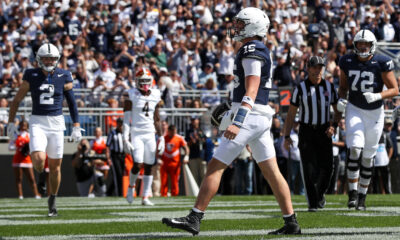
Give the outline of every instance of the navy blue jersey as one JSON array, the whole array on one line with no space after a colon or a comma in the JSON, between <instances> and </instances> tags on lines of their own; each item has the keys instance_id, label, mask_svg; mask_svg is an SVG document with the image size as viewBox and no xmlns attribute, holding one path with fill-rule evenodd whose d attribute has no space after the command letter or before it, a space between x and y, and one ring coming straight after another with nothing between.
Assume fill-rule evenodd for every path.
<instances>
[{"instance_id":1,"label":"navy blue jersey","mask_svg":"<svg viewBox=\"0 0 400 240\"><path fill-rule=\"evenodd\" d=\"M73 18L75 19L71 19L73 20L67 19L65 22L65 31L72 41L76 40L81 33L82 31L81 24L80 20Z\"/></svg>"},{"instance_id":2,"label":"navy blue jersey","mask_svg":"<svg viewBox=\"0 0 400 240\"><path fill-rule=\"evenodd\" d=\"M27 69L24 74L23 79L29 83L32 100L32 115L38 115L55 116L62 115L62 108L64 96L64 86L65 84L73 81L72 77L70 72L64 69L56 68L53 74L48 74L47 78L40 67L33 69Z\"/></svg>"},{"instance_id":3,"label":"navy blue jersey","mask_svg":"<svg viewBox=\"0 0 400 240\"><path fill-rule=\"evenodd\" d=\"M346 75L348 84L349 92L349 96L348 98L349 102L358 107L364 109L376 109L381 107L384 101L380 100L372 103L368 103L362 93L370 92L374 93L378 93L382 91L384 85L381 73L391 71L394 69L394 64L390 58L382 55L375 55L369 60L365 62L359 61L356 54L347 54L340 58L339 65Z\"/></svg>"},{"instance_id":4,"label":"navy blue jersey","mask_svg":"<svg viewBox=\"0 0 400 240\"><path fill-rule=\"evenodd\" d=\"M269 50L261 41L253 40L248 42L241 47L238 52L235 60L234 71L234 81L233 102L241 102L243 97L246 93L245 84L245 75L242 63L243 58L251 58L256 59L262 61L261 78L260 84L257 95L255 101L256 104L268 105L269 91L272 85L271 75L272 69L272 61Z\"/></svg>"}]
</instances>

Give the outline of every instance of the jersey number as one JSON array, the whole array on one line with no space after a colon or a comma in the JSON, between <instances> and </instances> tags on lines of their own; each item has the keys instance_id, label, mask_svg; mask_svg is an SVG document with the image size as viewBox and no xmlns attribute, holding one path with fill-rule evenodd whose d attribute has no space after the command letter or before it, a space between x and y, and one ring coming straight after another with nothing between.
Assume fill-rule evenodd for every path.
<instances>
[{"instance_id":1,"label":"jersey number","mask_svg":"<svg viewBox=\"0 0 400 240\"><path fill-rule=\"evenodd\" d=\"M248 45L243 47L244 49L244 53L243 51L244 54L248 52L254 52L256 50L255 47L257 45L253 44Z\"/></svg>"},{"instance_id":2,"label":"jersey number","mask_svg":"<svg viewBox=\"0 0 400 240\"><path fill-rule=\"evenodd\" d=\"M373 88L372 86L374 82L374 74L371 72L365 71L361 72L357 70L350 70L349 73L349 77L353 77L354 75L354 79L351 86L351 90L354 91L358 91L357 84L361 76L361 80L360 84L361 88L361 92L373 92Z\"/></svg>"},{"instance_id":3,"label":"jersey number","mask_svg":"<svg viewBox=\"0 0 400 240\"><path fill-rule=\"evenodd\" d=\"M39 89L42 91L47 91L40 94L40 104L47 105L49 105L54 104L54 97L53 99L54 91L54 85L50 84L42 84Z\"/></svg>"},{"instance_id":4,"label":"jersey number","mask_svg":"<svg viewBox=\"0 0 400 240\"><path fill-rule=\"evenodd\" d=\"M148 117L149 115L148 111L149 113L149 104L150 103L146 102L142 110L144 113L145 111L145 116Z\"/></svg>"}]
</instances>

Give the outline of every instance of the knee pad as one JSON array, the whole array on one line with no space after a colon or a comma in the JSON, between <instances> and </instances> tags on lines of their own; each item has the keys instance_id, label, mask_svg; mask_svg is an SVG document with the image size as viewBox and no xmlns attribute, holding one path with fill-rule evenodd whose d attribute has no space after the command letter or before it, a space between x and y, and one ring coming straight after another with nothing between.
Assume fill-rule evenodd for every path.
<instances>
[{"instance_id":1,"label":"knee pad","mask_svg":"<svg viewBox=\"0 0 400 240\"><path fill-rule=\"evenodd\" d=\"M368 186L370 182L372 175L372 167L373 159L375 158L367 158L369 159L363 158L361 162L360 182L361 185Z\"/></svg>"},{"instance_id":2,"label":"knee pad","mask_svg":"<svg viewBox=\"0 0 400 240\"><path fill-rule=\"evenodd\" d=\"M360 159L362 150L362 148L352 147L351 149L350 147L348 154L349 152L348 158L355 160L356 160Z\"/></svg>"}]
</instances>

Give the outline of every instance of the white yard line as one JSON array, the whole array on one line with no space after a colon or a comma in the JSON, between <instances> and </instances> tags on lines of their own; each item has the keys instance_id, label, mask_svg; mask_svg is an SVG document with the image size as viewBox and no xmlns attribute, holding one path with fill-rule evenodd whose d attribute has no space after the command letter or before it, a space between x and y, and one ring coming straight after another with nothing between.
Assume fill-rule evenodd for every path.
<instances>
[{"instance_id":1,"label":"white yard line","mask_svg":"<svg viewBox=\"0 0 400 240\"><path fill-rule=\"evenodd\" d=\"M400 239L400 227L386 227L384 228L380 227L378 228L322 228L302 229L303 236L294 237L288 238L284 236L279 239L333 239L337 240L358 239L362 240L366 239L370 240L379 238L380 240L393 239ZM3 237L2 239L13 240L11 239L28 240L37 240L50 239L54 240L75 239L96 239L139 238L159 238L172 237L170 238L179 237L188 237L192 234L184 232L147 232L145 233L110 234L101 234L97 235L93 234L69 235L57 235L35 236L7 237ZM266 235L274 229L267 229L265 230L239 230L217 231L201 231L199 235L195 238L203 237L234 236L251 236Z\"/></svg>"}]
</instances>

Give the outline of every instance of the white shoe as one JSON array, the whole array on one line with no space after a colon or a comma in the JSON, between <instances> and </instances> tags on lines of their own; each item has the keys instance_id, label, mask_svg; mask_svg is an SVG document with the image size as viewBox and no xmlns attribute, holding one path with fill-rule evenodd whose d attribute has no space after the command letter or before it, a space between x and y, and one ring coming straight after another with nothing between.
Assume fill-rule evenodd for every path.
<instances>
[{"instance_id":1,"label":"white shoe","mask_svg":"<svg viewBox=\"0 0 400 240\"><path fill-rule=\"evenodd\" d=\"M144 198L142 201L142 205L147 206L154 206L154 202L153 204L148 198Z\"/></svg>"},{"instance_id":2,"label":"white shoe","mask_svg":"<svg viewBox=\"0 0 400 240\"><path fill-rule=\"evenodd\" d=\"M41 196L40 195L36 195L35 198L36 199L41 199Z\"/></svg>"},{"instance_id":3,"label":"white shoe","mask_svg":"<svg viewBox=\"0 0 400 240\"><path fill-rule=\"evenodd\" d=\"M129 187L128 186L127 196L126 198L128 203L131 204L133 201L133 193L135 188Z\"/></svg>"},{"instance_id":4,"label":"white shoe","mask_svg":"<svg viewBox=\"0 0 400 240\"><path fill-rule=\"evenodd\" d=\"M19 196L19 199L22 200L25 198L23 196Z\"/></svg>"},{"instance_id":5,"label":"white shoe","mask_svg":"<svg viewBox=\"0 0 400 240\"><path fill-rule=\"evenodd\" d=\"M89 193L88 196L88 198L95 198L95 194L93 193Z\"/></svg>"}]
</instances>

